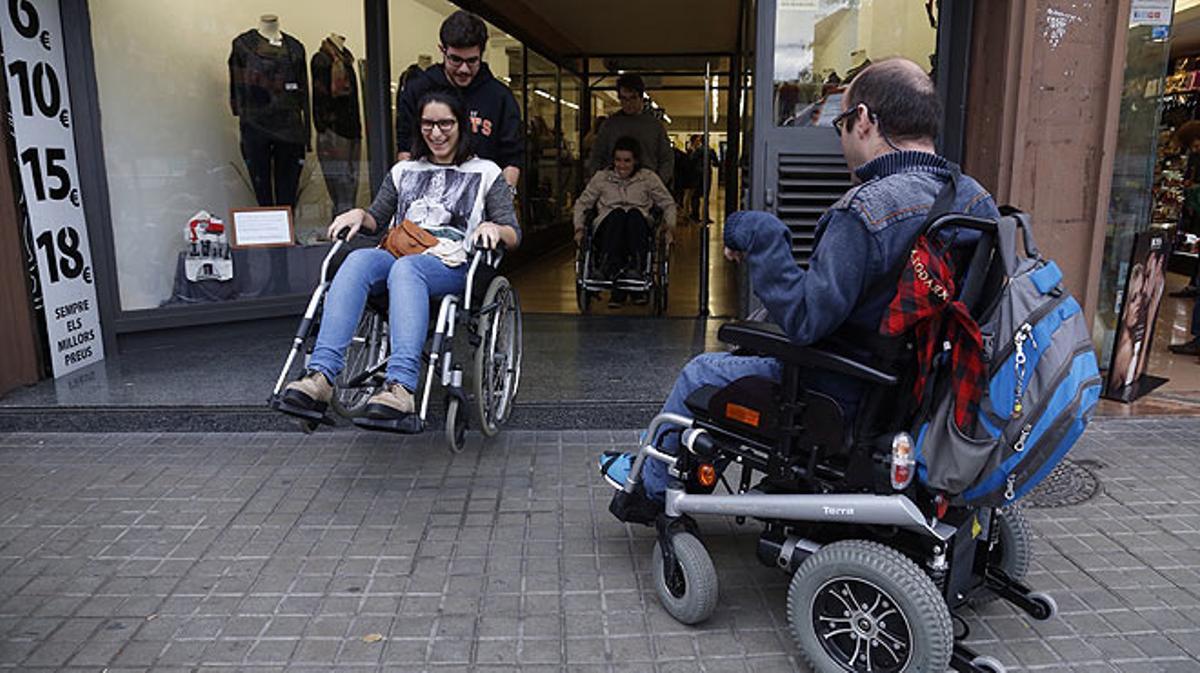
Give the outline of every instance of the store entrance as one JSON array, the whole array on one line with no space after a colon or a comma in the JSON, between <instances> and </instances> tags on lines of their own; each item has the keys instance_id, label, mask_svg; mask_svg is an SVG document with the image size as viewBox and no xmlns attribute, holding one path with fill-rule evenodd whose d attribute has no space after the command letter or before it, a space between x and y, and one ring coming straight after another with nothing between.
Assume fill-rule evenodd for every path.
<instances>
[{"instance_id":1,"label":"store entrance","mask_svg":"<svg viewBox=\"0 0 1200 673\"><path fill-rule=\"evenodd\" d=\"M524 310L534 313L688 317L703 315L730 317L737 315L737 270L721 258L721 243L727 206L736 203L736 192L731 199L727 170L739 171L729 145L731 123L724 117L730 94L728 58L607 57L586 59L587 75L581 99L564 99L556 119L553 99L538 94L528 101L527 115L530 140L524 191L530 202L526 210L531 229L556 228L554 243L512 270L509 276L521 293ZM651 277L654 287L642 296L629 295L624 303L614 304L611 290L588 290L597 269L584 273L587 262L571 236L576 208L582 212L597 204L578 200L594 176L602 184L613 157L599 155L613 145L616 126L604 129L610 117L624 123L618 80L626 73L635 74L644 84L643 114L657 120L664 132L661 146L647 148L646 166L657 164L655 174L671 194L675 215L670 222L659 221L659 228L671 227L673 239L661 284ZM556 149L552 128L561 129L562 142ZM738 173L731 184L742 184ZM665 299L665 306L659 303L659 292Z\"/></svg>"}]
</instances>

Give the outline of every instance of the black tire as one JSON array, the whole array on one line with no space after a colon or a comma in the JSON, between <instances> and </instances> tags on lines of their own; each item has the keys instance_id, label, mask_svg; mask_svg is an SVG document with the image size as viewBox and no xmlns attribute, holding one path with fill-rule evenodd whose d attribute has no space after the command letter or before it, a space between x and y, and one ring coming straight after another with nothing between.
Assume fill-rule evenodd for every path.
<instances>
[{"instance_id":1,"label":"black tire","mask_svg":"<svg viewBox=\"0 0 1200 673\"><path fill-rule=\"evenodd\" d=\"M448 448L454 453L461 453L465 446L466 434L466 420L462 412L460 400L455 397L449 397L446 404L445 425L445 436Z\"/></svg>"},{"instance_id":2,"label":"black tire","mask_svg":"<svg viewBox=\"0 0 1200 673\"><path fill-rule=\"evenodd\" d=\"M949 609L933 582L915 563L894 549L870 541L852 540L827 545L805 559L791 580L787 601L789 624L802 655L814 673L870 670L876 673L898 673L902 671L947 671L955 642Z\"/></svg>"},{"instance_id":3,"label":"black tire","mask_svg":"<svg viewBox=\"0 0 1200 673\"><path fill-rule=\"evenodd\" d=\"M521 372L523 326L521 320L519 297L506 278L499 276L492 280L485 295L482 306L495 305L495 309L479 317L479 334L481 341L475 350L472 380L475 418L480 431L487 437L494 437L510 414Z\"/></svg>"},{"instance_id":4,"label":"black tire","mask_svg":"<svg viewBox=\"0 0 1200 673\"><path fill-rule=\"evenodd\" d=\"M680 532L671 537L679 573L677 577L681 580L670 584L666 577L660 546L656 543L653 550L652 565L656 592L665 609L679 622L690 625L701 623L710 617L716 608L718 593L718 583L716 571L709 555L700 540L690 533Z\"/></svg>"},{"instance_id":5,"label":"black tire","mask_svg":"<svg viewBox=\"0 0 1200 673\"><path fill-rule=\"evenodd\" d=\"M669 304L669 261L671 246L664 244L659 247L657 294L658 298L656 305L656 314L662 316L666 316Z\"/></svg>"},{"instance_id":6,"label":"black tire","mask_svg":"<svg viewBox=\"0 0 1200 673\"><path fill-rule=\"evenodd\" d=\"M996 545L990 553L995 564L1011 578L1019 581L1024 579L1032 563L1033 551L1033 529L1020 508L1016 506L995 509L992 523L996 528ZM971 607L979 607L995 601L1000 597L986 588L970 600Z\"/></svg>"},{"instance_id":7,"label":"black tire","mask_svg":"<svg viewBox=\"0 0 1200 673\"><path fill-rule=\"evenodd\" d=\"M592 295L584 286L584 280L587 261L583 246L577 249L576 270L576 291L577 305L581 314L585 315L590 314ZM585 240L584 244L586 247L587 243Z\"/></svg>"},{"instance_id":8,"label":"black tire","mask_svg":"<svg viewBox=\"0 0 1200 673\"><path fill-rule=\"evenodd\" d=\"M386 320L374 311L366 310L361 317L347 350L343 369L335 381L331 404L335 413L344 418L350 419L361 415L369 398L377 392L379 386L373 381L369 381L360 386L348 387L350 381L374 365L386 361L389 347Z\"/></svg>"}]
</instances>

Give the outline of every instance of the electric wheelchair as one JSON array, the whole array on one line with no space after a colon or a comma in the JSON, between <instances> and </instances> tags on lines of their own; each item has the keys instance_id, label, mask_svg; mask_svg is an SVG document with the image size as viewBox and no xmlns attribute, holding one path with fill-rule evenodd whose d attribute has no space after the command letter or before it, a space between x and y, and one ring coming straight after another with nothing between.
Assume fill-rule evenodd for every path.
<instances>
[{"instance_id":1,"label":"electric wheelchair","mask_svg":"<svg viewBox=\"0 0 1200 673\"><path fill-rule=\"evenodd\" d=\"M1022 583L1032 559L1032 531L1019 508L988 509L967 506L950 494L932 492L919 481L913 438L914 400L907 400L917 373L915 336L905 334L891 344L890 352L867 363L836 341L812 348L796 346L777 326L759 322L735 322L720 327L719 338L744 353L776 358L783 364L781 381L748 376L723 387L703 386L685 401L691 416L662 413L651 422L624 486L611 503L614 514L635 504L645 460L665 462L670 476L651 561L656 592L665 609L682 624L702 623L716 609L717 574L691 517L700 514L753 518L765 525L756 547L759 560L792 575L786 602L790 629L807 663L818 673L837 671L896 673L902 671L1004 671L997 659L977 655L959 641L966 637L966 622L951 615L960 608L1002 598L1041 621L1056 615L1056 601ZM970 260L972 271L959 297L977 317L1003 281L992 261L994 222L949 215L931 223L931 232L948 225L981 231ZM804 388L802 372L835 373L860 381L866 393L852 420L832 397ZM660 430L682 433L676 457L653 446Z\"/></svg>"},{"instance_id":2,"label":"electric wheelchair","mask_svg":"<svg viewBox=\"0 0 1200 673\"><path fill-rule=\"evenodd\" d=\"M476 249L469 262L465 292L461 295L447 295L430 303L430 336L422 356L425 368L417 412L395 420L372 419L363 412L369 398L382 388L390 349L388 334L388 304L386 294L369 296L346 353L345 366L335 381L330 407L338 415L362 428L409 434L425 431L435 379L444 389L444 430L448 448L457 453L464 447L469 414L485 437L494 436L510 416L520 380L522 361L522 318L518 293L498 270L505 249L502 243L496 250ZM298 354L303 350L305 367L313 349L324 298L345 252L345 234L343 230L322 262L321 280L310 299L269 402L270 407L297 418L303 431L312 432L321 425L334 425L334 419L327 412L308 409L289 403L282 392ZM460 334L465 335L468 347L469 389L464 383L464 366L455 361L455 341Z\"/></svg>"},{"instance_id":3,"label":"electric wheelchair","mask_svg":"<svg viewBox=\"0 0 1200 673\"><path fill-rule=\"evenodd\" d=\"M577 252L575 268L577 303L581 314L589 314L592 301L600 291L624 290L632 295L647 295L654 315L665 315L668 305L669 269L671 246L666 243L664 234L664 212L654 206L650 211L647 246L648 254L639 262L642 275L642 280L624 278L606 279L601 272L607 262L596 244L598 239L595 235L597 210L593 207L586 212L586 220L583 238Z\"/></svg>"}]
</instances>

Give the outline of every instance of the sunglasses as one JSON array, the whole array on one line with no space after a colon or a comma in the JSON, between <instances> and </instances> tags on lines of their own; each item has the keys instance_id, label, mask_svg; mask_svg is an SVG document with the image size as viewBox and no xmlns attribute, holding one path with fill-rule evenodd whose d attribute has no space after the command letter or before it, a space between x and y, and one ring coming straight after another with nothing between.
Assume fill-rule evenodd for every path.
<instances>
[{"instance_id":1,"label":"sunglasses","mask_svg":"<svg viewBox=\"0 0 1200 673\"><path fill-rule=\"evenodd\" d=\"M433 120L424 118L420 120L420 127L423 132L427 133L431 133L435 126L443 133L448 133L456 127L457 119L445 119Z\"/></svg>"}]
</instances>

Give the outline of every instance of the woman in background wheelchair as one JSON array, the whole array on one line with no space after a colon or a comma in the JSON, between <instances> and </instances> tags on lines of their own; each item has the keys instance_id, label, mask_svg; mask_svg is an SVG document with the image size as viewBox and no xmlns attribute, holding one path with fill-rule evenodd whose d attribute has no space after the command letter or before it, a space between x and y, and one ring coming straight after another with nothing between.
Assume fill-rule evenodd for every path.
<instances>
[{"instance_id":1,"label":"woman in background wheelchair","mask_svg":"<svg viewBox=\"0 0 1200 673\"><path fill-rule=\"evenodd\" d=\"M460 99L452 92L432 91L420 98L412 160L399 162L391 169L369 209L354 209L338 216L327 230L331 239L353 237L360 231L383 232L381 247L359 249L350 253L336 273L325 300L319 332L304 376L288 385L283 396L287 404L323 413L333 396L333 383L345 366L346 353L369 295L387 294L389 351L384 386L366 402L365 415L377 419L396 419L414 414L423 347L430 321L430 299L464 293L468 272L468 253L475 248L495 248L501 243L511 250L520 243L520 231L509 189L496 163L476 157L470 149L469 121Z\"/></svg>"},{"instance_id":2,"label":"woman in background wheelchair","mask_svg":"<svg viewBox=\"0 0 1200 673\"><path fill-rule=\"evenodd\" d=\"M645 262L650 252L650 243L653 232L651 224L651 208L657 208L663 212L665 248L672 242L676 213L676 202L656 173L641 166L639 142L627 135L615 141L611 167L597 172L576 201L574 207L575 244L582 246L588 239L589 212L595 210L595 228L590 237L592 250L599 255L600 262L594 267L604 279L613 282L610 307L617 308L625 302L628 293L615 283L620 280L643 283ZM645 292L634 295L634 303L645 303L648 299Z\"/></svg>"}]
</instances>

